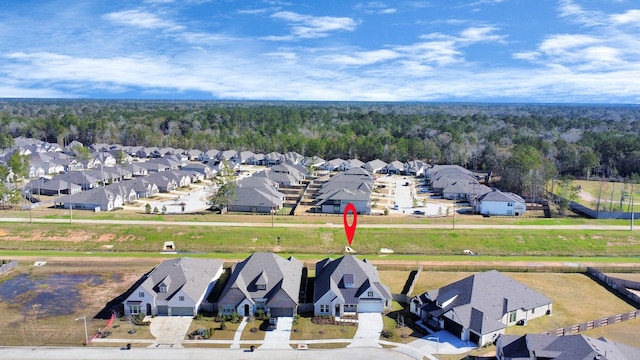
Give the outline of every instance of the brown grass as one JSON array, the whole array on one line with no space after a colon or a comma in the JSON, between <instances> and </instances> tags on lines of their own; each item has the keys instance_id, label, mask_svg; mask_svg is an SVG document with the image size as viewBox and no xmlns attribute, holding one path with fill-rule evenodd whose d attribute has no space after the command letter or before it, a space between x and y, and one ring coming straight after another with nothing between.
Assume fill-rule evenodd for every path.
<instances>
[{"instance_id":1,"label":"brown grass","mask_svg":"<svg viewBox=\"0 0 640 360\"><path fill-rule=\"evenodd\" d=\"M311 317L300 317L297 321L297 323L293 325L291 335L291 340L341 339L352 339L354 336L358 326L322 324L315 324L311 322Z\"/></svg>"},{"instance_id":2,"label":"brown grass","mask_svg":"<svg viewBox=\"0 0 640 360\"><path fill-rule=\"evenodd\" d=\"M510 273L509 276L542 293L554 301L552 316L546 316L530 321L526 327L515 326L507 329L507 333L518 335L526 332L537 333L587 321L635 310L633 306L620 299L585 275L579 274L550 274L528 273Z\"/></svg>"}]
</instances>

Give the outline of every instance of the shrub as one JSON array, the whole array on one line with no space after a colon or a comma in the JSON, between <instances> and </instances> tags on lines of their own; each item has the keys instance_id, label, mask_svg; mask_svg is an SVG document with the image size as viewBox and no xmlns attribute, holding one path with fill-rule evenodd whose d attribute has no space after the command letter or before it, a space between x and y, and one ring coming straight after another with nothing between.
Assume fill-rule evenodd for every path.
<instances>
[{"instance_id":1,"label":"shrub","mask_svg":"<svg viewBox=\"0 0 640 360\"><path fill-rule=\"evenodd\" d=\"M381 334L383 337L388 339L392 337L393 335L392 331L388 329L383 329L381 332Z\"/></svg>"}]
</instances>

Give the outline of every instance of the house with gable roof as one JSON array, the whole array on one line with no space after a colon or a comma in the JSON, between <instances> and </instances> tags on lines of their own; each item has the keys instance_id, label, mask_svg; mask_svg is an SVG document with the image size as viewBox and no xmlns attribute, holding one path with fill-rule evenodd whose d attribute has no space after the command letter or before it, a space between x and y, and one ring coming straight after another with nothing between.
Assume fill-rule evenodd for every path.
<instances>
[{"instance_id":1,"label":"house with gable roof","mask_svg":"<svg viewBox=\"0 0 640 360\"><path fill-rule=\"evenodd\" d=\"M363 168L364 169L373 174L376 173L385 173L386 169L387 163L379 159L375 159L366 163L362 166Z\"/></svg>"},{"instance_id":2,"label":"house with gable roof","mask_svg":"<svg viewBox=\"0 0 640 360\"><path fill-rule=\"evenodd\" d=\"M391 307L392 297L390 289L380 281L377 269L370 263L365 260L358 259L352 255L346 255L334 260L328 258L316 263L316 277L314 287L314 314L340 316L346 313L382 313Z\"/></svg>"},{"instance_id":3,"label":"house with gable roof","mask_svg":"<svg viewBox=\"0 0 640 360\"><path fill-rule=\"evenodd\" d=\"M133 315L142 314L150 316L195 316L200 309L201 303L206 299L223 272L223 261L212 259L179 258L164 261L149 273L138 287L133 290L124 302L124 315Z\"/></svg>"},{"instance_id":4,"label":"house with gable roof","mask_svg":"<svg viewBox=\"0 0 640 360\"><path fill-rule=\"evenodd\" d=\"M481 346L494 341L500 334L504 334L506 327L514 325L519 321L527 321L552 313L552 300L540 293L513 279L495 270L485 272L478 273L455 282L438 289L428 291L411 299L410 304L410 311L419 316L426 325L433 329L444 329L465 341L471 341Z\"/></svg>"},{"instance_id":5,"label":"house with gable roof","mask_svg":"<svg viewBox=\"0 0 640 360\"><path fill-rule=\"evenodd\" d=\"M483 215L522 216L526 211L526 205L525 200L518 195L508 192L503 192L494 188L477 199L476 211Z\"/></svg>"},{"instance_id":6,"label":"house with gable roof","mask_svg":"<svg viewBox=\"0 0 640 360\"><path fill-rule=\"evenodd\" d=\"M373 175L361 168L352 168L345 172L339 173L331 177L329 181L323 184L316 198L317 199L316 208L318 212L327 213L343 213L345 208L348 203L352 203L356 208L357 213L364 214L371 214L371 193L374 183Z\"/></svg>"},{"instance_id":7,"label":"house with gable roof","mask_svg":"<svg viewBox=\"0 0 640 360\"><path fill-rule=\"evenodd\" d=\"M608 359L625 360L640 359L640 349L603 338L592 338L581 334L560 336L541 334L526 334L522 336L512 335L499 335L496 344L496 359L501 360L531 360L554 359L561 360Z\"/></svg>"},{"instance_id":8,"label":"house with gable roof","mask_svg":"<svg viewBox=\"0 0 640 360\"><path fill-rule=\"evenodd\" d=\"M243 261L234 265L231 276L218 300L219 315L228 315L236 313L241 316L251 316L261 311L271 317L290 317L295 315L298 307L302 281L303 263L292 257L285 259L276 254L269 252L256 252Z\"/></svg>"}]
</instances>

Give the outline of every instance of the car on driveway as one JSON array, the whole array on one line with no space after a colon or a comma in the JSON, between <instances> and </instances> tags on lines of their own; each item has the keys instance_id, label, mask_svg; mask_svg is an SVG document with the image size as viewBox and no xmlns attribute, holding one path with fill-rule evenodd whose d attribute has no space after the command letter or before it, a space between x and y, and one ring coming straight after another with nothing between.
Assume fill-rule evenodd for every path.
<instances>
[{"instance_id":1,"label":"car on driveway","mask_svg":"<svg viewBox=\"0 0 640 360\"><path fill-rule=\"evenodd\" d=\"M278 319L277 317L272 317L268 319L270 320L269 321L268 328L266 328L270 331L277 329L277 325Z\"/></svg>"},{"instance_id":2,"label":"car on driveway","mask_svg":"<svg viewBox=\"0 0 640 360\"><path fill-rule=\"evenodd\" d=\"M416 210L412 213L415 215L425 215L425 212L421 210Z\"/></svg>"}]
</instances>

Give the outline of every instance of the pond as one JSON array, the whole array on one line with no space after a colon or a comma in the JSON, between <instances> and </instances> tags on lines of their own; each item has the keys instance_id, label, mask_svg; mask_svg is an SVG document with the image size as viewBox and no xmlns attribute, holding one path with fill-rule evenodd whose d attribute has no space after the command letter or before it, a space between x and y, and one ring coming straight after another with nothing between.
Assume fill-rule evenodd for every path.
<instances>
[{"instance_id":1,"label":"pond","mask_svg":"<svg viewBox=\"0 0 640 360\"><path fill-rule=\"evenodd\" d=\"M74 310L74 304L78 304L82 302L79 289L80 285L96 286L104 283L103 277L87 274L76 274L56 273L58 274L37 275L21 274L0 283L0 301L8 302L16 306L20 307L25 314L35 307L39 307L38 312L41 315L51 316L68 315L73 314Z\"/></svg>"}]
</instances>

